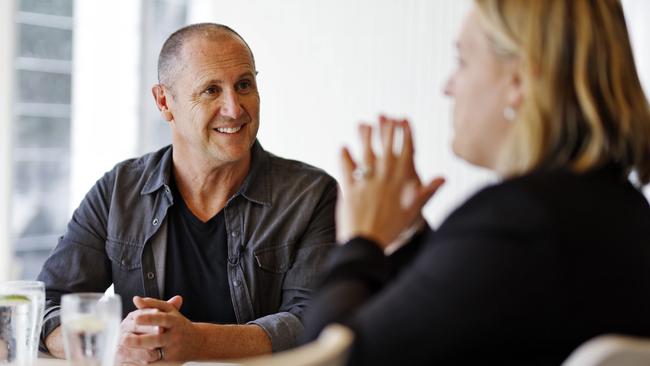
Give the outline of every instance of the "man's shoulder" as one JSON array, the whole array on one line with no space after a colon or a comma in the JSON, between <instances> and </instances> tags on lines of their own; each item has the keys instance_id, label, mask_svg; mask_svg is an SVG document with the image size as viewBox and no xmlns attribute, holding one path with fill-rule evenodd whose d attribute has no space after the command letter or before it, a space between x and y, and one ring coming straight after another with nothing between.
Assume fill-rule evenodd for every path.
<instances>
[{"instance_id":1,"label":"man's shoulder","mask_svg":"<svg viewBox=\"0 0 650 366\"><path fill-rule=\"evenodd\" d=\"M267 151L269 159L268 159L271 171L273 175L281 179L284 177L307 177L318 178L331 181L335 179L325 171L325 170L301 161L280 157Z\"/></svg>"},{"instance_id":2,"label":"man's shoulder","mask_svg":"<svg viewBox=\"0 0 650 366\"><path fill-rule=\"evenodd\" d=\"M166 146L156 151L148 153L141 156L124 160L118 163L98 181L113 186L113 189L124 189L141 191L147 185L157 185L164 180L169 171L169 165L171 161L171 146Z\"/></svg>"},{"instance_id":3,"label":"man's shoulder","mask_svg":"<svg viewBox=\"0 0 650 366\"><path fill-rule=\"evenodd\" d=\"M289 159L277 156L266 151L267 157L266 162L265 177L261 181L268 183L266 187L270 190L269 194L273 201L278 202L295 199L297 197L309 198L309 200L325 196L335 196L338 185L335 179L324 170L320 168L298 160Z\"/></svg>"},{"instance_id":4,"label":"man's shoulder","mask_svg":"<svg viewBox=\"0 0 650 366\"><path fill-rule=\"evenodd\" d=\"M170 144L156 151L150 152L140 156L127 159L116 164L113 169L115 171L131 171L135 172L139 171L143 172L159 166L167 156L171 149Z\"/></svg>"}]
</instances>

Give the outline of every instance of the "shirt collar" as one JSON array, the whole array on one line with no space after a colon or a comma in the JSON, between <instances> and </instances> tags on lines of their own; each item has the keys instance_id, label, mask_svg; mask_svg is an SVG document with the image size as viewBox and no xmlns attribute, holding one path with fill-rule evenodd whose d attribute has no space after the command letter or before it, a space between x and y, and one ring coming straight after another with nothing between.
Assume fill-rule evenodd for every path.
<instances>
[{"instance_id":1,"label":"shirt collar","mask_svg":"<svg viewBox=\"0 0 650 366\"><path fill-rule=\"evenodd\" d=\"M156 153L153 153L151 157L152 162L151 167L147 166L144 173L149 176L140 193L144 195L152 193L164 186L169 187L171 175L172 153L172 146L170 145Z\"/></svg>"},{"instance_id":2,"label":"shirt collar","mask_svg":"<svg viewBox=\"0 0 650 366\"><path fill-rule=\"evenodd\" d=\"M251 148L251 159L249 171L237 195L241 195L248 200L262 205L269 206L272 204L271 195L271 181L269 176L270 170L270 154L264 150L258 140L256 140ZM171 179L172 152L173 148L170 146L153 156L154 163L149 174L147 181L141 191L142 195L153 193L163 187L169 188Z\"/></svg>"},{"instance_id":3,"label":"shirt collar","mask_svg":"<svg viewBox=\"0 0 650 366\"><path fill-rule=\"evenodd\" d=\"M272 206L271 193L270 166L270 154L264 150L257 139L251 149L251 160L248 174L243 183L239 192L242 196L250 201L267 206Z\"/></svg>"}]
</instances>

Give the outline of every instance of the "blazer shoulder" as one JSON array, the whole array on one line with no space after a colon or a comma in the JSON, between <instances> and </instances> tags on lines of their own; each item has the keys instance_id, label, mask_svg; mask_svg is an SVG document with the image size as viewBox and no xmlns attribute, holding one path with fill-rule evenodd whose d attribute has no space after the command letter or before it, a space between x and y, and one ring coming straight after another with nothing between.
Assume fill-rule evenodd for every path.
<instances>
[{"instance_id":1,"label":"blazer shoulder","mask_svg":"<svg viewBox=\"0 0 650 366\"><path fill-rule=\"evenodd\" d=\"M474 232L488 234L492 231L509 231L514 234L522 233L538 232L553 227L552 204L548 202L541 190L542 184L534 180L522 179L509 180L483 188L473 195L459 207L451 213L447 219L440 226L438 234L443 235L448 232L465 233Z\"/></svg>"}]
</instances>

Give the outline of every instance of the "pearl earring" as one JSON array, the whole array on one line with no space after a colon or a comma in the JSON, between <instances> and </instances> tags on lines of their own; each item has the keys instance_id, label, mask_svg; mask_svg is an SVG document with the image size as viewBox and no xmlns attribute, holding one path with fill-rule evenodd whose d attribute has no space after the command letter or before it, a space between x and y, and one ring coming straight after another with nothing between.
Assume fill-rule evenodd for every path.
<instances>
[{"instance_id":1,"label":"pearl earring","mask_svg":"<svg viewBox=\"0 0 650 366\"><path fill-rule=\"evenodd\" d=\"M509 121L514 121L516 117L517 113L515 109L511 107L506 107L505 109L504 107L503 114L504 118Z\"/></svg>"}]
</instances>

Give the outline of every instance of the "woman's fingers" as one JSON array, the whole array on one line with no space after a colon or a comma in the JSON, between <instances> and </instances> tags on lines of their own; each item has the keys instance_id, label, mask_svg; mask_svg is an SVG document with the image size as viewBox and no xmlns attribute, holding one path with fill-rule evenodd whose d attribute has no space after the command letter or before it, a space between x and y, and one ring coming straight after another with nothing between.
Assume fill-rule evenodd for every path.
<instances>
[{"instance_id":1,"label":"woman's fingers","mask_svg":"<svg viewBox=\"0 0 650 366\"><path fill-rule=\"evenodd\" d=\"M359 131L362 143L363 159L363 163L365 167L371 169L374 167L376 158L374 152L372 148L372 127L367 124L359 124Z\"/></svg>"},{"instance_id":2,"label":"woman's fingers","mask_svg":"<svg viewBox=\"0 0 650 366\"><path fill-rule=\"evenodd\" d=\"M394 137L396 125L397 124L395 120L380 116L380 132L382 141L384 160L392 159L394 156Z\"/></svg>"},{"instance_id":3,"label":"woman's fingers","mask_svg":"<svg viewBox=\"0 0 650 366\"><path fill-rule=\"evenodd\" d=\"M445 179L441 177L438 177L434 179L427 185L421 187L410 209L411 210L415 210L419 212L429 200L445 182Z\"/></svg>"},{"instance_id":4,"label":"woman's fingers","mask_svg":"<svg viewBox=\"0 0 650 366\"><path fill-rule=\"evenodd\" d=\"M357 166L348 149L345 146L341 151L341 160L342 170L344 181L347 187L353 183L354 178L353 174Z\"/></svg>"},{"instance_id":5,"label":"woman's fingers","mask_svg":"<svg viewBox=\"0 0 650 366\"><path fill-rule=\"evenodd\" d=\"M403 142L402 143L402 149L400 155L403 159L412 159L414 154L414 147L412 137L412 132L408 120L404 119L399 124L402 129Z\"/></svg>"}]
</instances>

